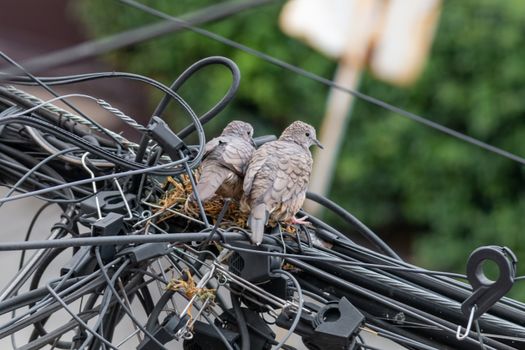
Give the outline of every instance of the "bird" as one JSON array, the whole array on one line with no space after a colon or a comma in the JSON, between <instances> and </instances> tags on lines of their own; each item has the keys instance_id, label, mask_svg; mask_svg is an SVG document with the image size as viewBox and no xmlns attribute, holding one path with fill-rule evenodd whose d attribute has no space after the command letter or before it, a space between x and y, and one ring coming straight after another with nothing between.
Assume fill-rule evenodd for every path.
<instances>
[{"instance_id":1,"label":"bird","mask_svg":"<svg viewBox=\"0 0 525 350\"><path fill-rule=\"evenodd\" d=\"M250 238L253 244L258 245L262 242L265 227L269 220L304 224L307 217L297 219L295 215L303 205L305 199L313 162L310 147L314 145L324 148L316 138L316 130L310 125L301 121L295 121L284 130L278 139L264 144L255 151L248 165L243 184L243 195L240 203L242 212L249 213L247 222L252 232Z\"/></svg>"},{"instance_id":2,"label":"bird","mask_svg":"<svg viewBox=\"0 0 525 350\"><path fill-rule=\"evenodd\" d=\"M213 139L206 143L203 158L201 165L201 174L196 186L196 191L201 201L204 202L210 199L216 194L226 198L232 198L238 200L241 198L243 180L247 165L255 149L255 145L252 137L254 131L252 125L246 122L236 120L229 123L223 130L220 136ZM187 199L191 202L196 200L195 192Z\"/></svg>"}]
</instances>

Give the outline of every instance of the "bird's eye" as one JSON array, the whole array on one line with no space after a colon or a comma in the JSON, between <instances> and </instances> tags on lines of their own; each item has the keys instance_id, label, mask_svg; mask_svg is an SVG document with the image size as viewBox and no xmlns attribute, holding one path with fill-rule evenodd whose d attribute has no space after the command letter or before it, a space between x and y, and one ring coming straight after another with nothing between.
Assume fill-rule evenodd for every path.
<instances>
[{"instance_id":1,"label":"bird's eye","mask_svg":"<svg viewBox=\"0 0 525 350\"><path fill-rule=\"evenodd\" d=\"M247 131L247 134L250 135L251 135L251 131Z\"/></svg>"},{"instance_id":2,"label":"bird's eye","mask_svg":"<svg viewBox=\"0 0 525 350\"><path fill-rule=\"evenodd\" d=\"M304 134L308 137L310 137L310 133L309 134L308 132Z\"/></svg>"}]
</instances>

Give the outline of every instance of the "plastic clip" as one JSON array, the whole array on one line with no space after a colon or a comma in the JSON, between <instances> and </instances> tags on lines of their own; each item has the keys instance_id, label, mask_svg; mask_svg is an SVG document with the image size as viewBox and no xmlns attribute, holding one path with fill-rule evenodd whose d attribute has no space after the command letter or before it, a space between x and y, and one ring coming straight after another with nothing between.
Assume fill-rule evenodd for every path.
<instances>
[{"instance_id":1,"label":"plastic clip","mask_svg":"<svg viewBox=\"0 0 525 350\"><path fill-rule=\"evenodd\" d=\"M148 126L148 132L151 137L161 146L165 153L169 155L171 159L178 159L180 155L179 156L179 151L187 148L183 141L176 135L162 119L156 116L153 116L149 125Z\"/></svg>"},{"instance_id":2,"label":"plastic clip","mask_svg":"<svg viewBox=\"0 0 525 350\"><path fill-rule=\"evenodd\" d=\"M460 326L456 335L457 340L462 340L468 336L473 321L476 320L498 301L510 290L514 283L517 259L513 252L508 247L492 246L480 247L473 251L469 257L467 264L467 277L473 289L473 294L464 301L461 306L462 313L469 316L466 334L460 335ZM483 262L489 260L496 263L499 269L499 274L496 281L490 280L485 274L483 270Z\"/></svg>"}]
</instances>

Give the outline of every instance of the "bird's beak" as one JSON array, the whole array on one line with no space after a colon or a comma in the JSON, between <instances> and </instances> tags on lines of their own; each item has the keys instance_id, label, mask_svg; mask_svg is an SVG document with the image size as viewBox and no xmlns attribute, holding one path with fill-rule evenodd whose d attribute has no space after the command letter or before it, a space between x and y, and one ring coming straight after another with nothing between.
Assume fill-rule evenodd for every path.
<instances>
[{"instance_id":1,"label":"bird's beak","mask_svg":"<svg viewBox=\"0 0 525 350\"><path fill-rule=\"evenodd\" d=\"M320 142L319 140L315 139L313 139L314 144L320 148L320 149L324 149L324 147Z\"/></svg>"},{"instance_id":2,"label":"bird's beak","mask_svg":"<svg viewBox=\"0 0 525 350\"><path fill-rule=\"evenodd\" d=\"M252 145L256 148L257 148L257 145L254 139L251 137L250 140Z\"/></svg>"}]
</instances>

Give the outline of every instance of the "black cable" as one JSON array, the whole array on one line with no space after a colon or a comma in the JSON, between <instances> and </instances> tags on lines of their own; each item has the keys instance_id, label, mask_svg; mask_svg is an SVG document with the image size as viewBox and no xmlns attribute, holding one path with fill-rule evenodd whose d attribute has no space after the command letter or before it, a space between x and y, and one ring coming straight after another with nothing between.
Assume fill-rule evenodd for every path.
<instances>
[{"instance_id":1,"label":"black cable","mask_svg":"<svg viewBox=\"0 0 525 350\"><path fill-rule=\"evenodd\" d=\"M57 302L49 304L45 308L31 312L25 312L24 315L28 315L31 314L31 317L26 317L22 320L17 316L18 320L11 320L5 324L0 329L0 338L4 337L28 326L32 325L36 322L48 317L60 309L61 302ZM79 287L76 285L82 285L81 281L86 280L86 278L70 287L58 293L61 294L71 291L72 286L74 289L71 294L64 297L64 300L66 304L70 303L79 298L98 289L103 282L104 282L102 277L98 277L93 280L89 280L89 284ZM52 284L48 283L46 286L46 290L53 289ZM52 299L44 299L48 301L53 300Z\"/></svg>"},{"instance_id":2,"label":"black cable","mask_svg":"<svg viewBox=\"0 0 525 350\"><path fill-rule=\"evenodd\" d=\"M447 297L461 302L471 295L471 286L453 279L436 275L432 277L420 274L405 273L401 270L397 272L394 270L390 271L395 272L397 276L416 284L422 288L428 289ZM380 254L357 245L351 245L344 242L336 242L331 251L334 254L338 252L355 258L365 262L384 264L412 268L416 267L409 264ZM492 314L518 324L525 326L523 314L525 311L525 305L504 297L490 309Z\"/></svg>"},{"instance_id":3,"label":"black cable","mask_svg":"<svg viewBox=\"0 0 525 350\"><path fill-rule=\"evenodd\" d=\"M99 39L88 41L33 58L23 62L23 66L35 73L41 72L56 67L60 67L77 61L96 56L165 35L183 30L185 27L170 20L166 20L152 24L145 25L141 27L125 31ZM241 2L237 1L225 2L207 7L182 16L187 22L195 25L199 25L222 19L259 6L274 2L276 0L252 0ZM0 81L10 80L16 72L12 70L4 73L0 75Z\"/></svg>"},{"instance_id":4,"label":"black cable","mask_svg":"<svg viewBox=\"0 0 525 350\"><path fill-rule=\"evenodd\" d=\"M13 296L0 302L0 315L2 315L17 309L19 309L35 303L41 300L48 295L47 290L44 286L39 288L25 292L25 293ZM76 277L68 280L64 282L63 286L66 288L78 282L82 277ZM60 279L50 281L51 285L58 283Z\"/></svg>"},{"instance_id":5,"label":"black cable","mask_svg":"<svg viewBox=\"0 0 525 350\"><path fill-rule=\"evenodd\" d=\"M238 66L231 60L227 58L219 56L213 56L202 59L193 64L180 75L170 88L176 92L184 82L196 72L205 67L214 64L222 65L229 69L232 75L232 82L227 92L218 103L205 113L199 118L202 125L206 124L208 122L225 108L233 99L239 87L241 76ZM196 127L192 124L191 124L178 133L178 136L183 139L193 132ZM168 104L168 96L165 96L158 106L153 115L160 115Z\"/></svg>"},{"instance_id":6,"label":"black cable","mask_svg":"<svg viewBox=\"0 0 525 350\"><path fill-rule=\"evenodd\" d=\"M18 250L27 249L25 250L63 247L99 246L110 245L136 244L160 242L185 242L200 241L206 238L208 234L204 232L180 232L164 234L144 235L140 235L140 231L136 232L132 232L125 236L103 236L79 238L69 238L53 240L36 240L28 242L21 241L15 242L0 242L0 251ZM227 232L222 234L227 241L246 240L246 237L240 233L235 233ZM220 236L218 235L212 238L214 240L219 240Z\"/></svg>"},{"instance_id":7,"label":"black cable","mask_svg":"<svg viewBox=\"0 0 525 350\"><path fill-rule=\"evenodd\" d=\"M159 325L158 319L162 311L166 311L164 309L167 303L173 296L176 293L170 289L166 289L156 303L152 311L148 316L148 319L144 327L150 332L154 332L156 327Z\"/></svg>"},{"instance_id":8,"label":"black cable","mask_svg":"<svg viewBox=\"0 0 525 350\"><path fill-rule=\"evenodd\" d=\"M397 259L402 260L390 247L370 229L360 221L347 211L332 201L325 197L321 195L308 191L306 194L306 198L320 204L335 213L345 221L355 227L359 233L370 242L382 251L387 255Z\"/></svg>"},{"instance_id":9,"label":"black cable","mask_svg":"<svg viewBox=\"0 0 525 350\"><path fill-rule=\"evenodd\" d=\"M51 161L55 158L59 156L70 152L74 150L77 150L77 148L70 148L58 152L47 157L43 160L39 162L32 168L27 171L12 187L4 196L5 197L9 197L12 193L16 191L17 187L19 186L28 178L40 168L42 167ZM72 192L70 191L71 196L73 196ZM1 207L3 203L0 203ZM55 173L55 175L57 174L59 173ZM61 182L65 182L65 179L64 181Z\"/></svg>"},{"instance_id":10,"label":"black cable","mask_svg":"<svg viewBox=\"0 0 525 350\"><path fill-rule=\"evenodd\" d=\"M180 165L183 162L187 161L188 158L183 158L183 159L176 161L151 167L143 167L139 169L113 173L113 174L97 176L95 178L91 178L80 180L74 181L67 183L50 187L21 194L9 197L10 198L0 198L0 203L16 200L55 191L66 188L71 188L75 186L87 184L94 182L92 181L112 180L115 178L123 177L127 177L133 175L147 173L153 174L157 174L157 170L169 168ZM173 168L172 171L176 171Z\"/></svg>"},{"instance_id":11,"label":"black cable","mask_svg":"<svg viewBox=\"0 0 525 350\"><path fill-rule=\"evenodd\" d=\"M120 350L119 349L115 347L109 342L97 333L92 330L91 329L82 319L71 310L69 308L65 302L50 288L48 287L49 292L50 292L57 302L59 302L62 306L77 322L80 325L98 339L102 342L104 343L112 349L116 350Z\"/></svg>"},{"instance_id":12,"label":"black cable","mask_svg":"<svg viewBox=\"0 0 525 350\"><path fill-rule=\"evenodd\" d=\"M54 169L46 164L41 162L24 152L18 150L7 145L0 143L0 156L4 158L8 158L14 162L15 158L20 164L28 167L28 169L23 169L28 173L21 175L20 179L21 178L25 178L29 183L33 180L28 178L32 174L31 167L37 166L37 169L41 168L41 172L45 172L48 177L48 180L52 179L62 184L66 182L64 178ZM70 188L65 188L63 192L65 198L73 198L74 196ZM10 168L2 169L5 171L9 171L13 172L15 166ZM0 202L0 206L2 205Z\"/></svg>"},{"instance_id":13,"label":"black cable","mask_svg":"<svg viewBox=\"0 0 525 350\"><path fill-rule=\"evenodd\" d=\"M235 315L235 321L238 327L241 339L241 350L250 350L250 337L247 325L238 297L232 293L230 293L231 301Z\"/></svg>"},{"instance_id":14,"label":"black cable","mask_svg":"<svg viewBox=\"0 0 525 350\"><path fill-rule=\"evenodd\" d=\"M133 176L131 179L131 185L129 189L131 193L136 193L137 198L142 198L142 193L144 189L144 185L147 179L147 172L142 174ZM155 164L156 164L161 155L161 148L155 148L149 152L148 156L145 163L149 168ZM140 158L136 155L135 160L137 162L142 162L143 155ZM139 146L138 150L137 155L141 152L142 146ZM143 135L143 139L145 140L147 136ZM146 145L143 149L146 150ZM177 173L172 176L178 175Z\"/></svg>"},{"instance_id":15,"label":"black cable","mask_svg":"<svg viewBox=\"0 0 525 350\"><path fill-rule=\"evenodd\" d=\"M196 62L189 67L174 81L170 87L172 91L177 92L182 85L195 73L207 66L215 64L223 65L229 69L232 74L232 82L227 92L220 101L204 114L200 118L202 126L222 111L233 98L238 89L240 82L240 71L238 67L234 62L227 58L219 56L211 56ZM152 115L161 117L165 109L171 100L169 95L166 94L156 107ZM142 139L141 139L135 160L136 162L140 162L142 159L149 139L147 135L143 135ZM178 136L183 139L196 129L194 124L191 124L179 132Z\"/></svg>"},{"instance_id":16,"label":"black cable","mask_svg":"<svg viewBox=\"0 0 525 350\"><path fill-rule=\"evenodd\" d=\"M290 279L295 286L298 296L298 302L297 311L293 322L289 329L287 334L277 345L275 349L278 350L283 347L285 343L294 332L298 325L303 311L304 299L301 286L295 277L290 273L286 271L282 270L274 270L273 272L280 274Z\"/></svg>"},{"instance_id":17,"label":"black cable","mask_svg":"<svg viewBox=\"0 0 525 350\"><path fill-rule=\"evenodd\" d=\"M8 62L25 73L28 77L39 85L52 95L58 97L59 95L47 85L28 71L23 66L19 64L4 53L4 52L0 51L0 57L1 57ZM121 145L118 139L117 139L110 133L104 128L94 120L88 117L72 104L65 100L61 101L77 113L86 119L91 121L94 125L98 127L100 131L114 141L117 145Z\"/></svg>"},{"instance_id":18,"label":"black cable","mask_svg":"<svg viewBox=\"0 0 525 350\"><path fill-rule=\"evenodd\" d=\"M41 278L46 270L52 262L56 259L59 254L63 252L67 248L59 248L51 251L44 258L41 263L33 274L29 289L33 290L37 288ZM47 322L48 318L44 319L34 323L34 328L29 338L29 342L35 340L37 337L46 335L48 333L44 328L45 323ZM71 343L67 342L59 341L57 346L62 349L67 349L71 347ZM28 304L29 308L34 307L34 304Z\"/></svg>"},{"instance_id":19,"label":"black cable","mask_svg":"<svg viewBox=\"0 0 525 350\"><path fill-rule=\"evenodd\" d=\"M98 288L97 276L96 272L78 279L73 285L69 285L68 282L75 268L81 260L77 260L77 261L70 271L56 280L49 281L47 285L52 287L55 290L60 290L59 295L60 296L66 295L72 291L72 294L77 293L87 285L92 289ZM15 318L14 317L5 324L0 329L2 329L15 323L25 317L31 314L34 315L38 313L38 308L49 303L49 299L44 298L40 300L34 301L34 306L30 306L23 314L19 315ZM38 321L43 318L33 320L33 323ZM7 299L5 302L9 305L11 305ZM98 278L99 282L102 278ZM52 252L48 252L49 255Z\"/></svg>"},{"instance_id":20,"label":"black cable","mask_svg":"<svg viewBox=\"0 0 525 350\"><path fill-rule=\"evenodd\" d=\"M412 317L426 324L440 328L443 332L443 334L434 332L435 339L438 341L450 340L455 341L455 336L456 324L440 317L431 314L420 309L403 303L384 295L379 294L367 288L361 287L350 282L341 277L333 275L311 265L296 259L286 259L293 265L305 271L314 275L319 279L327 283L334 288L341 288L346 291L358 295L385 307L389 307L398 312L402 312L408 316ZM470 336L462 341L465 349L478 349L479 342ZM502 349L510 350L510 347L500 342L487 339L487 343L496 344Z\"/></svg>"},{"instance_id":21,"label":"black cable","mask_svg":"<svg viewBox=\"0 0 525 350\"><path fill-rule=\"evenodd\" d=\"M358 269L346 270L342 268L334 267L330 264L322 263L311 263L316 266L340 278L367 289L392 298L397 301L410 306L421 312L431 315L435 315L444 320L458 322L463 322L464 316L460 310L460 302L454 302L433 293L429 293L418 286L414 286L402 280L392 279L388 276L383 277L375 274ZM525 336L525 330L522 326L515 324L511 324L507 320L503 321L496 320L487 315L482 318L481 321L484 329L511 336Z\"/></svg>"},{"instance_id":22,"label":"black cable","mask_svg":"<svg viewBox=\"0 0 525 350\"><path fill-rule=\"evenodd\" d=\"M323 84L350 94L355 97L421 124L465 142L484 149L490 152L524 165L525 165L525 158L489 144L425 118L416 114L355 90L349 89L330 80L281 60L209 31L191 25L180 18L175 17L133 0L120 0L120 2L157 17L173 21L182 25L189 30L196 33L242 51L277 66Z\"/></svg>"},{"instance_id":23,"label":"black cable","mask_svg":"<svg viewBox=\"0 0 525 350\"><path fill-rule=\"evenodd\" d=\"M29 225L24 238L24 241L29 241L29 239L35 224L39 217L46 208L47 208L54 203L45 203L39 208L33 217ZM22 249L18 268L20 272L20 270L23 266L25 258L25 255L26 251Z\"/></svg>"},{"instance_id":24,"label":"black cable","mask_svg":"<svg viewBox=\"0 0 525 350\"><path fill-rule=\"evenodd\" d=\"M449 272L443 271L437 271L429 270L412 266L402 266L382 264L378 264L359 261L356 259L352 259L350 260L348 255L345 255L337 251L322 247L323 246L316 246L315 250L316 249L320 250L328 254L332 254L343 259L348 260L348 264L345 265L354 266L358 266L389 271L400 271L412 273L416 274L420 274L434 276L444 276L452 278L456 278L466 280L467 276L463 274Z\"/></svg>"},{"instance_id":25,"label":"black cable","mask_svg":"<svg viewBox=\"0 0 525 350\"><path fill-rule=\"evenodd\" d=\"M125 311L128 316L143 333L147 336L157 345L162 349L166 349L163 344L158 341L136 318L133 314L131 310L126 306L124 301L119 297L118 298L118 293L115 288L110 282L109 277L102 267L104 266L100 255L100 247L95 247L95 256L101 270L103 276L108 282L108 286L116 297L117 302L120 304L121 308Z\"/></svg>"},{"instance_id":26,"label":"black cable","mask_svg":"<svg viewBox=\"0 0 525 350\"><path fill-rule=\"evenodd\" d=\"M221 339L221 340L228 350L234 350L234 349L230 343L229 343L224 334L219 327L217 327L213 321L205 314L202 314L202 315L206 320L208 323L214 330Z\"/></svg>"},{"instance_id":27,"label":"black cable","mask_svg":"<svg viewBox=\"0 0 525 350\"><path fill-rule=\"evenodd\" d=\"M163 278L164 277L159 274L156 274L150 271L146 270L142 268L128 268L128 271L133 272L139 273L147 276L152 278L152 279L162 283L165 284L169 283L168 282L167 280ZM165 269L165 273L167 270L168 269ZM150 310L150 312L149 315L151 312Z\"/></svg>"},{"instance_id":28,"label":"black cable","mask_svg":"<svg viewBox=\"0 0 525 350\"><path fill-rule=\"evenodd\" d=\"M442 350L425 344L397 334L393 332L380 328L370 324L368 324L367 327L371 328L378 336L386 338L402 344L406 346L414 346L419 349L428 350Z\"/></svg>"},{"instance_id":29,"label":"black cable","mask_svg":"<svg viewBox=\"0 0 525 350\"><path fill-rule=\"evenodd\" d=\"M100 73L94 73L74 75L62 77L55 77L45 78L41 77L40 79L49 85L78 83L92 80L108 78L120 78L139 81L140 82L145 83L154 87L178 102L180 106L184 109L191 118L194 126L197 131L199 142L199 152L194 156L191 167L193 168L203 155L204 149L203 150L205 138L203 129L199 119L186 101L172 90L163 84L153 79L137 74L122 72L102 72ZM17 82L32 85L30 80L23 77L17 77Z\"/></svg>"},{"instance_id":30,"label":"black cable","mask_svg":"<svg viewBox=\"0 0 525 350\"><path fill-rule=\"evenodd\" d=\"M98 319L93 326L92 329L96 331L99 329L103 330L103 321L105 317L109 314L107 311L111 304L112 298L120 298L119 294L113 294L113 290L109 286L114 284L119 277L127 266L127 264L123 262L118 268L113 275L111 279L107 281L108 285L105 289L104 294L102 300L100 304L101 308L99 313L100 315ZM80 349L84 349L91 340L88 335L88 338L84 342ZM101 270L105 268L99 264L99 267ZM107 272L102 274L104 277L107 276Z\"/></svg>"},{"instance_id":31,"label":"black cable","mask_svg":"<svg viewBox=\"0 0 525 350\"><path fill-rule=\"evenodd\" d=\"M215 224L211 230L209 235L200 245L201 247L205 247L206 245L216 233L220 235L223 242L224 240L222 237L222 233L218 230L219 226L223 219L228 209L229 209L230 199L226 199L224 202L223 206L216 220Z\"/></svg>"},{"instance_id":32,"label":"black cable","mask_svg":"<svg viewBox=\"0 0 525 350\"><path fill-rule=\"evenodd\" d=\"M129 165L134 163L122 160L105 149L94 145L87 141L83 138L50 123L34 117L24 116L8 116L0 119L0 125L5 125L11 122L35 127L39 129L47 131L55 136L60 137L75 145L82 149L90 151L90 152L102 157L104 156L109 157L109 160L122 165Z\"/></svg>"},{"instance_id":33,"label":"black cable","mask_svg":"<svg viewBox=\"0 0 525 350\"><path fill-rule=\"evenodd\" d=\"M351 265L360 266L378 268L382 268L396 270L396 267L391 267L387 265L371 264L349 261L345 261L334 257L306 255L284 253L269 251L264 251L233 246L226 243L221 243L222 246L233 251L240 251L267 256L276 256L286 258L291 258L310 261L327 262L339 266L353 266ZM463 275L436 271L437 272L420 269L399 268L400 271L411 272L421 274L438 274L462 278L466 278Z\"/></svg>"},{"instance_id":34,"label":"black cable","mask_svg":"<svg viewBox=\"0 0 525 350\"><path fill-rule=\"evenodd\" d=\"M103 148L94 145L82 138L63 129L38 119L32 117L22 116L17 116L13 117L8 117L0 119L0 125L4 125L10 122L24 124L22 125L32 126L53 134L58 137L65 139L72 144L86 151L116 164L122 167L130 169L145 169L145 166L139 163L125 159ZM173 174L176 170L172 169L169 171L162 171L158 172L158 175L164 175ZM191 160L191 166L195 166L198 161L198 157ZM180 160L176 163L172 163L179 164Z\"/></svg>"},{"instance_id":35,"label":"black cable","mask_svg":"<svg viewBox=\"0 0 525 350\"><path fill-rule=\"evenodd\" d=\"M479 322L480 321L476 320L474 322L479 343L480 343L480 349L482 350L486 350L486 348L484 344L483 336L482 336L480 327Z\"/></svg>"},{"instance_id":36,"label":"black cable","mask_svg":"<svg viewBox=\"0 0 525 350\"><path fill-rule=\"evenodd\" d=\"M395 334L427 345L428 346L441 350L455 350L456 347L446 345L442 342L435 341L431 334L432 328L426 333L421 334L415 333L421 325L415 324L411 327L407 325L405 320L402 324L397 324L388 319L388 317L382 318L375 316L366 311L362 310L366 320L366 325L372 324L381 329ZM366 327L362 333L367 330ZM440 330L433 329L438 332ZM407 347L406 343L404 346Z\"/></svg>"},{"instance_id":37,"label":"black cable","mask_svg":"<svg viewBox=\"0 0 525 350\"><path fill-rule=\"evenodd\" d=\"M37 288L41 278L46 270L51 264L54 259L67 248L60 248L49 251L43 259L33 275L30 286L30 290L33 290ZM48 317L34 323L34 329L30 337L30 341L34 340L38 337L44 336L48 334L43 325L48 321ZM82 259L78 259L68 272L61 277L61 279L53 289L58 292L71 277ZM67 349L71 348L71 343L62 341L57 339L55 343L58 348ZM64 235L70 230L65 227L61 229L65 232L58 236L59 237ZM30 303L29 308L33 307L35 305ZM88 251L83 254L83 257L87 255ZM67 292L63 290L60 294Z\"/></svg>"},{"instance_id":38,"label":"black cable","mask_svg":"<svg viewBox=\"0 0 525 350\"><path fill-rule=\"evenodd\" d=\"M30 194L29 195L30 191L22 190L19 189L17 192L18 193L27 195L27 197L34 197L43 201L56 204L62 207L67 204L75 204L89 198L94 196L94 194L88 195L84 197L73 199L61 199L53 198L42 196ZM0 182L0 186L2 186L8 188L12 188L12 184L4 182ZM5 163L1 160L0 159L0 164L4 164ZM39 184L39 188L40 186L42 184ZM34 180L30 180L30 182L32 181Z\"/></svg>"},{"instance_id":39,"label":"black cable","mask_svg":"<svg viewBox=\"0 0 525 350\"><path fill-rule=\"evenodd\" d=\"M6 168L2 169L4 175L11 174L17 180L25 174L17 169L23 166L16 165L12 162L6 162L2 159L0 159L0 164L5 165L6 163L13 167L11 168ZM31 178L27 178L25 182L32 185L38 189L32 191L43 191L44 193L55 192L51 190L47 186L39 181ZM0 200L0 207L4 202L8 201L12 198L20 196L22 194L20 194L10 197L2 197ZM70 198L63 194L56 191L55 196L62 198L66 201ZM45 196L43 200L51 202L57 197L50 198ZM29 193L19 189L17 192L22 193ZM65 184L64 182L60 182L59 180L52 181L50 182L55 182ZM5 185L8 187L13 187L8 184Z\"/></svg>"},{"instance_id":40,"label":"black cable","mask_svg":"<svg viewBox=\"0 0 525 350\"><path fill-rule=\"evenodd\" d=\"M79 124L75 121L63 118L61 114L50 111L47 109L38 109L38 115L42 116L44 119L55 123L66 128L71 131L78 134L85 135L86 131L85 127ZM0 86L0 94L14 106L18 106L21 108L13 112L17 113L33 107L39 103L37 103L26 99L5 88ZM114 147L115 145L112 141L90 132L89 135L95 137L100 144L109 147ZM24 80L28 82L23 84L27 85L34 85L31 80ZM15 140L11 140L8 142L16 142L20 140L16 139Z\"/></svg>"},{"instance_id":41,"label":"black cable","mask_svg":"<svg viewBox=\"0 0 525 350\"><path fill-rule=\"evenodd\" d=\"M30 299L30 303L35 302L35 306L31 307L24 311L24 313L10 320L0 328L0 338L40 321L48 317L59 309L58 303L51 303L51 298L49 298L49 293L47 292L44 298L34 299ZM44 289L46 292L49 288L58 289L62 286L64 287L58 294L61 298L64 294L64 298L68 301L71 302L81 297L85 294L91 292L99 287L102 279L83 277L85 278L74 279L74 283L70 285L67 280L62 278L58 281L54 280L47 283ZM23 305L16 308L26 306ZM67 295L70 291L72 293ZM31 315L31 317L26 316Z\"/></svg>"},{"instance_id":42,"label":"black cable","mask_svg":"<svg viewBox=\"0 0 525 350\"><path fill-rule=\"evenodd\" d=\"M379 348L363 343L358 343L356 344L358 349L357 350L361 349L366 350L386 350L383 348Z\"/></svg>"},{"instance_id":43,"label":"black cable","mask_svg":"<svg viewBox=\"0 0 525 350\"><path fill-rule=\"evenodd\" d=\"M151 294L150 290L149 290L147 285L144 286L144 287L139 290L141 291L136 294L146 313L147 314L149 314L154 307L155 303ZM145 283L144 277L142 277L141 282L141 283Z\"/></svg>"}]
</instances>

